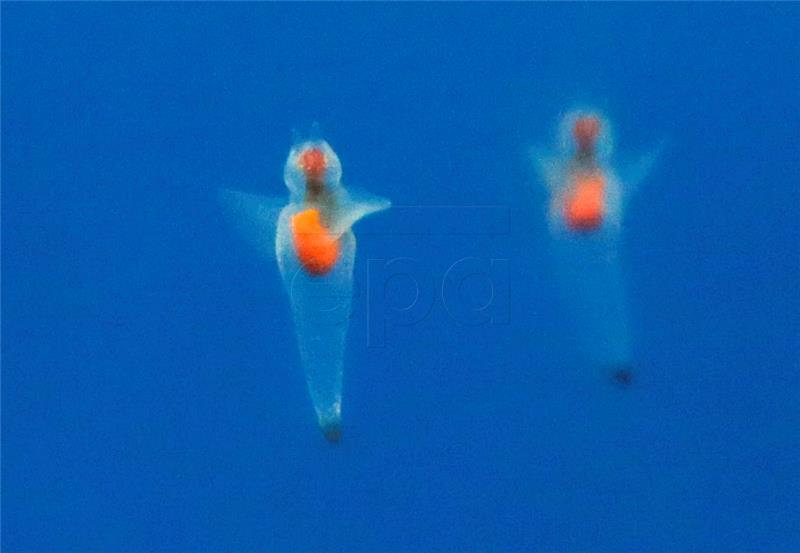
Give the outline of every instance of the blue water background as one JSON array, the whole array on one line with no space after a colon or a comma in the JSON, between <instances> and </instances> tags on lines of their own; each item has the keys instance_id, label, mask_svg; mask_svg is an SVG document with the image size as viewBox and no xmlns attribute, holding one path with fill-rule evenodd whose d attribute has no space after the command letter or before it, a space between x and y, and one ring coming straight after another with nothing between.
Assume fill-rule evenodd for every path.
<instances>
[{"instance_id":1,"label":"blue water background","mask_svg":"<svg viewBox=\"0 0 800 553\"><path fill-rule=\"evenodd\" d=\"M435 550L800 551L799 360L800 53L798 4L625 5L473 4L2 4L2 549L6 551L431 551ZM345 375L344 440L332 448L317 431L299 364L286 297L276 268L251 255L222 218L215 194L221 185L283 196L282 167L294 130L306 131L315 120L342 159L346 182L388 197L397 205L509 205L511 228L499 237L482 234L455 209L439 215L441 224L464 229L463 235L405 235L397 209L361 222L356 297ZM624 250L637 371L633 385L623 391L586 364L562 306L548 251L543 193L531 165L529 147L552 144L559 115L574 105L596 106L607 113L615 129L615 162L621 165L664 143L664 151L627 213ZM437 283L449 265L465 257L508 259L508 322L469 327L453 319L439 299L415 324L399 326L390 312L383 348L368 343L367 263L405 256ZM397 279L389 290L392 311L410 294L408 280ZM462 293L464 303L479 302L486 288L476 282Z\"/></svg>"}]
</instances>

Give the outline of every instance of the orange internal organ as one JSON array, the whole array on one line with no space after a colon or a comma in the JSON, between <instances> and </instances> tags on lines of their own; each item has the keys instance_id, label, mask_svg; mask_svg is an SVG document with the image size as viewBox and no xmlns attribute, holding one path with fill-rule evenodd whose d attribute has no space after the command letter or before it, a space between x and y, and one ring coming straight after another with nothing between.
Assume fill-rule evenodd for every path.
<instances>
[{"instance_id":1,"label":"orange internal organ","mask_svg":"<svg viewBox=\"0 0 800 553\"><path fill-rule=\"evenodd\" d=\"M300 153L298 163L307 178L318 178L322 177L327 167L327 164L324 153L318 148L308 148Z\"/></svg>"},{"instance_id":2,"label":"orange internal organ","mask_svg":"<svg viewBox=\"0 0 800 553\"><path fill-rule=\"evenodd\" d=\"M564 215L567 226L574 231L585 232L596 230L602 223L606 208L604 195L605 189L605 177L599 173L587 173L578 175L575 179L574 189L567 196L564 208Z\"/></svg>"},{"instance_id":3,"label":"orange internal organ","mask_svg":"<svg viewBox=\"0 0 800 553\"><path fill-rule=\"evenodd\" d=\"M314 276L320 276L330 272L337 262L339 255L339 240L331 235L329 231L322 223L319 211L313 208L309 208L291 216L291 228L294 248L301 264L308 273Z\"/></svg>"}]
</instances>

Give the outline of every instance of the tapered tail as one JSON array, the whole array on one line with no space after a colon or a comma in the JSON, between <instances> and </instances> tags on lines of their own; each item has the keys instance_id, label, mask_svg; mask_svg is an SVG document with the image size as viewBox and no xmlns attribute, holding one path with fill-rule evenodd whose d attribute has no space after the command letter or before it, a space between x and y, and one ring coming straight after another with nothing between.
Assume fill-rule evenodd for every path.
<instances>
[{"instance_id":1,"label":"tapered tail","mask_svg":"<svg viewBox=\"0 0 800 553\"><path fill-rule=\"evenodd\" d=\"M338 443L341 439L342 430L341 427L341 417L339 413L332 413L324 415L320 414L318 417L319 426L328 442L333 443Z\"/></svg>"},{"instance_id":2,"label":"tapered tail","mask_svg":"<svg viewBox=\"0 0 800 553\"><path fill-rule=\"evenodd\" d=\"M629 363L620 363L609 366L609 375L612 382L617 385L624 388L630 387L634 383L635 373L635 367Z\"/></svg>"},{"instance_id":3,"label":"tapered tail","mask_svg":"<svg viewBox=\"0 0 800 553\"><path fill-rule=\"evenodd\" d=\"M341 439L341 423L331 423L321 427L324 435L328 442L333 444L338 443Z\"/></svg>"}]
</instances>

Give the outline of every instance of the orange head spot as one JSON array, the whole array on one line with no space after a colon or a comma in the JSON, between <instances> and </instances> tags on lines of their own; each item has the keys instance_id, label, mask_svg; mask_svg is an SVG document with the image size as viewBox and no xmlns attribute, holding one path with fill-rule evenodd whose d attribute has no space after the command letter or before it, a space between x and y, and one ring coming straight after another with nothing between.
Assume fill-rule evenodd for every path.
<instances>
[{"instance_id":1,"label":"orange head spot","mask_svg":"<svg viewBox=\"0 0 800 553\"><path fill-rule=\"evenodd\" d=\"M339 255L339 240L331 236L327 228L322 224L319 211L312 208L299 212L291 217L291 230L295 251L301 264L310 275L319 276L326 274L335 266Z\"/></svg>"},{"instance_id":2,"label":"orange head spot","mask_svg":"<svg viewBox=\"0 0 800 553\"><path fill-rule=\"evenodd\" d=\"M318 178L322 177L327 167L327 164L324 153L318 148L309 148L302 151L299 157L298 164L300 168L304 173L307 178Z\"/></svg>"},{"instance_id":3,"label":"orange head spot","mask_svg":"<svg viewBox=\"0 0 800 553\"><path fill-rule=\"evenodd\" d=\"M564 208L565 222L570 229L579 232L590 232L596 230L602 224L605 211L605 201L604 197L605 179L601 173L588 173L576 176L574 188L567 196Z\"/></svg>"},{"instance_id":4,"label":"orange head spot","mask_svg":"<svg viewBox=\"0 0 800 553\"><path fill-rule=\"evenodd\" d=\"M580 150L585 151L589 151L593 150L597 139L600 133L600 120L595 116L581 116L575 123L573 129L573 136Z\"/></svg>"}]
</instances>

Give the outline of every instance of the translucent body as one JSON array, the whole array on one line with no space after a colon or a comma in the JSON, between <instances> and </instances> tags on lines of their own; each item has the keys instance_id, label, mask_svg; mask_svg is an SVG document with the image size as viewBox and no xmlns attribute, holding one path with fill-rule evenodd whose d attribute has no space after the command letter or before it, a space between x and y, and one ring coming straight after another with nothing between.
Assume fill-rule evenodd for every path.
<instances>
[{"instance_id":1,"label":"translucent body","mask_svg":"<svg viewBox=\"0 0 800 553\"><path fill-rule=\"evenodd\" d=\"M626 295L619 253L620 238L618 229L606 224L599 230L589 234L577 234L571 231L555 233L552 240L555 266L563 292L563 297L573 318L576 340L594 366L604 369L630 365L631 361L630 336Z\"/></svg>"},{"instance_id":2,"label":"translucent body","mask_svg":"<svg viewBox=\"0 0 800 553\"><path fill-rule=\"evenodd\" d=\"M623 183L609 165L611 146L609 124L601 115L589 112L573 112L564 117L560 126L560 148L556 154L537 154L538 167L549 194L548 224L551 235L555 269L563 291L563 300L568 309L576 342L593 365L603 370L614 370L631 365L631 344L625 283L620 259L621 227L625 206L632 190L650 167L655 156L647 156L630 168ZM569 203L577 197L583 202L577 205Z\"/></svg>"},{"instance_id":3,"label":"translucent body","mask_svg":"<svg viewBox=\"0 0 800 553\"><path fill-rule=\"evenodd\" d=\"M301 206L289 205L284 208L279 219L276 240L276 252L281 275L290 300L295 330L302 364L305 370L307 385L320 426L326 434L340 431L343 365L351 307L356 240L354 234L349 230L341 235L338 260L331 270L323 275L310 274L300 263L291 242L289 219Z\"/></svg>"},{"instance_id":4,"label":"translucent body","mask_svg":"<svg viewBox=\"0 0 800 553\"><path fill-rule=\"evenodd\" d=\"M350 227L361 217L388 208L388 200L345 190L340 181L341 167L338 158L328 144L322 141L300 143L291 149L283 176L290 191L289 202L236 191L224 190L221 195L228 212L241 233L264 257L275 257L290 301L298 347L311 399L321 428L330 440L336 441L340 435L343 367L351 308L356 239ZM336 239L338 244L335 262L327 260L323 271L298 257L296 226L292 225L293 217L306 215L309 210L316 210L326 239ZM323 154L324 160L320 159L318 152Z\"/></svg>"}]
</instances>

